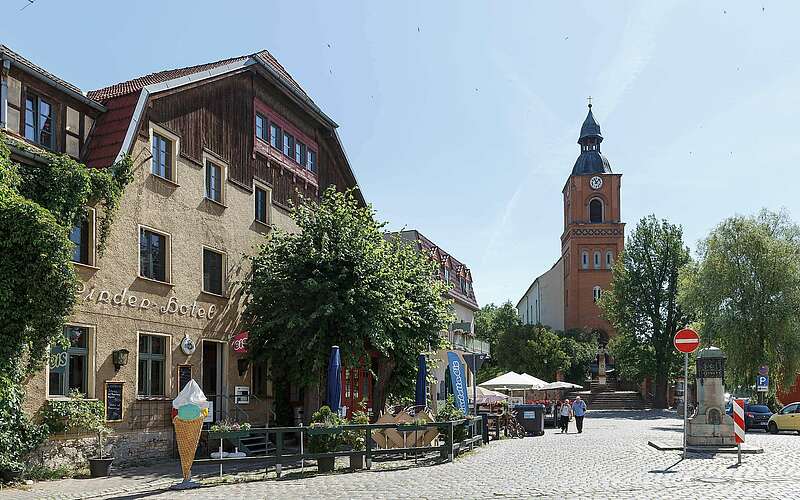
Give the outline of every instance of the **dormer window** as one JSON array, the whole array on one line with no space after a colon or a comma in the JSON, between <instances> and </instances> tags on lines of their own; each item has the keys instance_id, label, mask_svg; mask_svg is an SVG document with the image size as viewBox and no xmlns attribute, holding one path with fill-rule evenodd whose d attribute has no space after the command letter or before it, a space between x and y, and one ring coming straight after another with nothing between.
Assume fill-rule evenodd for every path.
<instances>
[{"instance_id":1,"label":"dormer window","mask_svg":"<svg viewBox=\"0 0 800 500\"><path fill-rule=\"evenodd\" d=\"M49 101L45 99L29 93L26 97L25 110L25 138L31 141L39 144L49 149L53 149L54 145L52 107Z\"/></svg>"}]
</instances>

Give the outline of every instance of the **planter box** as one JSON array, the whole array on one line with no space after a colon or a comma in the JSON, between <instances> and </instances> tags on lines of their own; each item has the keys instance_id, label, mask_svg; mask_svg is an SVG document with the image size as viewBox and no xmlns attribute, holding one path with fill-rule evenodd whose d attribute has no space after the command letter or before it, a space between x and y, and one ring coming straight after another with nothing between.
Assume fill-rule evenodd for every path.
<instances>
[{"instance_id":1,"label":"planter box","mask_svg":"<svg viewBox=\"0 0 800 500\"><path fill-rule=\"evenodd\" d=\"M308 432L309 436L324 435L333 435L340 434L344 432L342 428L336 427L330 427L332 428L324 427L309 427Z\"/></svg>"},{"instance_id":2,"label":"planter box","mask_svg":"<svg viewBox=\"0 0 800 500\"><path fill-rule=\"evenodd\" d=\"M208 436L209 440L214 439L224 439L235 440L239 438L249 436L252 432L251 430L241 431L213 432L209 431Z\"/></svg>"},{"instance_id":3,"label":"planter box","mask_svg":"<svg viewBox=\"0 0 800 500\"><path fill-rule=\"evenodd\" d=\"M360 470L364 468L364 455L358 454L356 455L350 455L349 459L350 461L350 470Z\"/></svg>"},{"instance_id":4,"label":"planter box","mask_svg":"<svg viewBox=\"0 0 800 500\"><path fill-rule=\"evenodd\" d=\"M333 472L335 465L335 457L325 457L317 459L318 471L321 472Z\"/></svg>"}]
</instances>

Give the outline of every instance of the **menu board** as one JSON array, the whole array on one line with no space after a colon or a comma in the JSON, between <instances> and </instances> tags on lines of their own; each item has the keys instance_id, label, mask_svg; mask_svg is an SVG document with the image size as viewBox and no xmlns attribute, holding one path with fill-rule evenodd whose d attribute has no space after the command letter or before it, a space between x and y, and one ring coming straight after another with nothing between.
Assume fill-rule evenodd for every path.
<instances>
[{"instance_id":1,"label":"menu board","mask_svg":"<svg viewBox=\"0 0 800 500\"><path fill-rule=\"evenodd\" d=\"M177 369L178 391L179 392L185 387L192 378L192 365L178 365Z\"/></svg>"},{"instance_id":2,"label":"menu board","mask_svg":"<svg viewBox=\"0 0 800 500\"><path fill-rule=\"evenodd\" d=\"M123 394L124 382L110 381L105 381L105 419L109 422L118 422L123 420Z\"/></svg>"}]
</instances>

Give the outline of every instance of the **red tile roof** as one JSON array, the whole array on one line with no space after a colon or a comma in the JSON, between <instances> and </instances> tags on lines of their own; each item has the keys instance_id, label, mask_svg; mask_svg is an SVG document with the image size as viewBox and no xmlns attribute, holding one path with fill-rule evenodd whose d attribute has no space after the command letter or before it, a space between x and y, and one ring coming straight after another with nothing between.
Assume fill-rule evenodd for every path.
<instances>
[{"instance_id":1,"label":"red tile roof","mask_svg":"<svg viewBox=\"0 0 800 500\"><path fill-rule=\"evenodd\" d=\"M207 71L233 63L242 62L252 57L260 61L273 71L291 90L304 98L309 104L318 109L311 99L278 61L266 49L256 53L193 66L157 72L123 82L100 89L88 92L88 97L106 105L108 111L99 117L89 143L85 161L88 167L103 168L112 164L121 149L141 91L145 86L161 83L178 78Z\"/></svg>"}]
</instances>

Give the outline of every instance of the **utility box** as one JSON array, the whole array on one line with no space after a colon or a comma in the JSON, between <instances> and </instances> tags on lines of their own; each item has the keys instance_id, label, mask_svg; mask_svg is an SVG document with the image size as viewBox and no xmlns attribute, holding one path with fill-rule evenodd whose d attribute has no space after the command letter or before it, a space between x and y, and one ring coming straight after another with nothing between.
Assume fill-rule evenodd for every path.
<instances>
[{"instance_id":1,"label":"utility box","mask_svg":"<svg viewBox=\"0 0 800 500\"><path fill-rule=\"evenodd\" d=\"M519 404L514 406L514 410L516 413L516 418L528 435L539 436L544 435L544 404Z\"/></svg>"}]
</instances>

